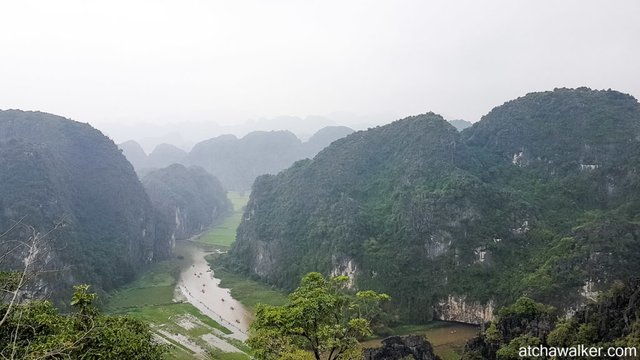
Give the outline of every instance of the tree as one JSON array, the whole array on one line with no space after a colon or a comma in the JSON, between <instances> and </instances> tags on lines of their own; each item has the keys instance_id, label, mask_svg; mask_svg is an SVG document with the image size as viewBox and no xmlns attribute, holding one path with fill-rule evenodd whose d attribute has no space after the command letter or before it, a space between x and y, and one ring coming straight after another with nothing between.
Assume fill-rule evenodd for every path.
<instances>
[{"instance_id":1,"label":"tree","mask_svg":"<svg viewBox=\"0 0 640 360\"><path fill-rule=\"evenodd\" d=\"M48 236L60 227L64 226L64 219L59 222L51 229L43 235L32 226L23 224L24 217L12 225L9 229L0 235L0 240L4 242L3 238L18 228L23 228L26 234L26 239L20 240L6 241L4 245L6 245L5 252L0 258L0 265L2 265L2 261L11 255L21 253L25 255L22 261L23 266L21 270L17 271L0 271L0 310L0 327L5 323L15 307L20 303L22 294L29 281L33 281L36 277L44 271L38 268L44 263L41 259L45 255L45 251L41 250L47 246Z\"/></svg>"},{"instance_id":2,"label":"tree","mask_svg":"<svg viewBox=\"0 0 640 360\"><path fill-rule=\"evenodd\" d=\"M60 314L49 301L32 301L15 304L12 311L0 327L0 358L7 359L129 359L154 360L162 359L165 352L165 346L157 344L148 325L140 320L127 317L102 315L92 304L96 294L89 293L87 285L74 286L75 291L71 304L76 311L70 314ZM1 304L0 312L5 312L7 308L6 304Z\"/></svg>"},{"instance_id":3,"label":"tree","mask_svg":"<svg viewBox=\"0 0 640 360\"><path fill-rule=\"evenodd\" d=\"M299 287L289 295L287 304L280 306L272 306L261 304L257 307L256 318L250 329L250 336L248 342L254 350L256 358L264 360L302 358L307 355L310 359L322 360L348 359L356 354L361 357L358 347L358 340L372 334L371 327L372 323L379 321L383 312L379 304L390 299L388 295L368 290L358 292L354 295L348 293L346 286L349 279L345 276L326 278L319 273L313 272L303 277Z\"/></svg>"},{"instance_id":4,"label":"tree","mask_svg":"<svg viewBox=\"0 0 640 360\"><path fill-rule=\"evenodd\" d=\"M69 314L60 314L50 301L29 300L29 283L45 272L43 257L47 256L47 237L51 232L64 225L62 221L49 231L43 234L36 231L34 227L25 225L20 220L0 236L8 250L0 258L0 265L11 267L1 263L11 254L18 258L22 257L22 270L0 271L0 359L145 359L151 360L162 359L166 346L159 345L147 324L139 320L127 317L102 315L93 304L97 294L89 292L89 285L77 285L70 304L74 311ZM2 238L19 227L24 227L25 239L6 241Z\"/></svg>"}]
</instances>

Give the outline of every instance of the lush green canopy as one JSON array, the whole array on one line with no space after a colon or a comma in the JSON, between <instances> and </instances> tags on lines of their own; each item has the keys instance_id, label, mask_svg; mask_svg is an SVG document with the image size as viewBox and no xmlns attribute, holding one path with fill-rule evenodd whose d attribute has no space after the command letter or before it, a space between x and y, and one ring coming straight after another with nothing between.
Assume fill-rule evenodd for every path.
<instances>
[{"instance_id":1,"label":"lush green canopy","mask_svg":"<svg viewBox=\"0 0 640 360\"><path fill-rule=\"evenodd\" d=\"M248 342L254 350L256 358L265 360L278 359L297 359L310 358L331 360L352 358L357 359L362 357L358 347L358 339L372 334L371 329L372 322L378 321L381 314L380 303L389 299L388 295L376 293L372 291L361 291L352 296L344 289L348 279L345 275L327 279L319 273L309 273L302 280L299 287L289 295L289 302L282 306L259 305L255 320L251 326L251 335Z\"/></svg>"},{"instance_id":2,"label":"lush green canopy","mask_svg":"<svg viewBox=\"0 0 640 360\"><path fill-rule=\"evenodd\" d=\"M102 315L93 305L96 295L88 292L88 285L75 286L75 292L71 302L74 312L62 315L49 301L28 301L11 307L6 303L0 304L0 318L9 312L5 322L0 325L0 357L10 359L111 359L115 360L128 359L154 360L163 358L165 347L157 343L148 325L139 320L127 317Z\"/></svg>"}]
</instances>

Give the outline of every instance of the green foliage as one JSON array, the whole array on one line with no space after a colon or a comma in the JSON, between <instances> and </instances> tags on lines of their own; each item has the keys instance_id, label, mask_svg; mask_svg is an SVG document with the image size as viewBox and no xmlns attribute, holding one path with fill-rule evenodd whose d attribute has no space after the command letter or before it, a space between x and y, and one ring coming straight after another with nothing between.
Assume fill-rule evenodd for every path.
<instances>
[{"instance_id":1,"label":"green foliage","mask_svg":"<svg viewBox=\"0 0 640 360\"><path fill-rule=\"evenodd\" d=\"M302 280L299 287L289 295L289 301L283 306L258 305L255 319L251 326L249 342L257 359L286 359L306 351L312 352L314 358L332 360L344 357L358 347L358 339L371 335L371 324L380 314L379 303L389 299L388 295L368 291L360 292L354 297L343 291L348 278L340 276L327 279L319 273L309 273Z\"/></svg>"},{"instance_id":2,"label":"green foliage","mask_svg":"<svg viewBox=\"0 0 640 360\"><path fill-rule=\"evenodd\" d=\"M547 337L547 341L549 345L557 347L567 347L582 343L577 340L576 335L578 331L578 323L573 319L566 319L557 323L555 327L549 334Z\"/></svg>"},{"instance_id":3,"label":"green foliage","mask_svg":"<svg viewBox=\"0 0 640 360\"><path fill-rule=\"evenodd\" d=\"M520 297L513 305L500 309L498 315L500 319L511 318L517 318L525 320L532 320L545 315L551 315L555 310L554 308L537 302L527 297Z\"/></svg>"},{"instance_id":4,"label":"green foliage","mask_svg":"<svg viewBox=\"0 0 640 360\"><path fill-rule=\"evenodd\" d=\"M157 344L148 325L142 321L127 317L101 315L93 306L96 295L88 292L88 285L75 286L76 291L72 299L72 305L78 309L76 312L66 315L59 313L50 302L36 301L20 304L12 309L7 322L0 327L0 355L7 358L40 359L61 359L72 358L95 359L162 359L166 351L165 347ZM8 308L4 304L0 313L6 312Z\"/></svg>"},{"instance_id":5,"label":"green foliage","mask_svg":"<svg viewBox=\"0 0 640 360\"><path fill-rule=\"evenodd\" d=\"M502 334L497 330L495 322L492 322L489 326L485 331L485 336L486 340L490 343L500 343L503 339Z\"/></svg>"},{"instance_id":6,"label":"green foliage","mask_svg":"<svg viewBox=\"0 0 640 360\"><path fill-rule=\"evenodd\" d=\"M515 360L523 358L519 355L519 350L524 347L525 348L529 346L533 347L538 346L542 343L539 338L527 335L522 335L512 340L507 344L503 346L497 351L496 355L497 360ZM532 359L540 360L544 359L544 357L536 357Z\"/></svg>"}]
</instances>

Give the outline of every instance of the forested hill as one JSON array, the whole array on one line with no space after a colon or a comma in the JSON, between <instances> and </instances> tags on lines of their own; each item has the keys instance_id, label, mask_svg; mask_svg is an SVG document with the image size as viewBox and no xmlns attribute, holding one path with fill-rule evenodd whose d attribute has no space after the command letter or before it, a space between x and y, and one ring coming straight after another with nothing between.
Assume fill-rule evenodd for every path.
<instances>
[{"instance_id":1,"label":"forested hill","mask_svg":"<svg viewBox=\"0 0 640 360\"><path fill-rule=\"evenodd\" d=\"M9 110L0 112L0 208L0 234L21 220L20 224L0 239L3 254L8 253L1 261L2 269L22 269L28 250L25 246L16 246L18 241L30 243L30 236L34 234L29 228L42 235L56 228L36 246L30 271L45 270L43 281L36 282L37 287L29 288L34 296L52 295L56 299L68 299L72 284L83 282L94 285L98 289L108 290L124 283L132 278L137 269L147 263L167 255L170 249L168 239L156 237L154 216L150 201L131 166L112 141L89 125L45 113Z\"/></svg>"},{"instance_id":2,"label":"forested hill","mask_svg":"<svg viewBox=\"0 0 640 360\"><path fill-rule=\"evenodd\" d=\"M310 160L300 161L282 173L257 178L228 264L290 290L301 275L311 271L350 275L354 286L390 293L404 316L415 321L433 317L477 323L491 318L492 308L510 303L523 294L565 309L576 305L614 281L639 272L640 240L638 185L640 181L640 107L633 97L614 91L597 91L582 88L533 93L497 107L462 134L435 113L411 117L380 127L355 133L337 141Z\"/></svg>"},{"instance_id":3,"label":"forested hill","mask_svg":"<svg viewBox=\"0 0 640 360\"><path fill-rule=\"evenodd\" d=\"M218 180L203 169L195 166L187 168L179 164L173 164L166 168L150 172L141 180L154 206L157 210L162 223L162 229L167 232L169 237L175 240L185 239L201 232L226 213L231 210L231 204L227 197L226 192Z\"/></svg>"}]
</instances>

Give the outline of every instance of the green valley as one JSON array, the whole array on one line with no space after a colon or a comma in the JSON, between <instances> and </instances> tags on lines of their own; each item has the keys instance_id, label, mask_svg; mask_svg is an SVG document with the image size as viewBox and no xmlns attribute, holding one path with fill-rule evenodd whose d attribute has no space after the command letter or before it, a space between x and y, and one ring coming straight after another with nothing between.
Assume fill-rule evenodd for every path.
<instances>
[{"instance_id":1,"label":"green valley","mask_svg":"<svg viewBox=\"0 0 640 360\"><path fill-rule=\"evenodd\" d=\"M225 247L230 247L233 243L235 241L237 228L241 221L245 207L249 199L249 193L247 192L231 191L227 193L227 197L231 202L233 209L230 215L223 218L220 223L216 224L212 229L197 237L195 240L204 244Z\"/></svg>"},{"instance_id":2,"label":"green valley","mask_svg":"<svg viewBox=\"0 0 640 360\"><path fill-rule=\"evenodd\" d=\"M171 344L169 358L183 359L206 358L225 360L236 360L249 359L246 354L249 350L242 342L229 336L232 332L228 327L216 321L190 303L178 289L181 272L191 269L193 261L192 246L204 246L208 251L225 248L224 243L216 244L199 240L214 233L216 239L233 242L233 233L240 221L241 211L248 197L236 192L231 192L227 195L233 204L234 210L209 231L191 241L177 242L173 258L155 264L132 283L111 294L105 306L108 313L116 315L128 315L150 323L153 332L166 343Z\"/></svg>"}]
</instances>

